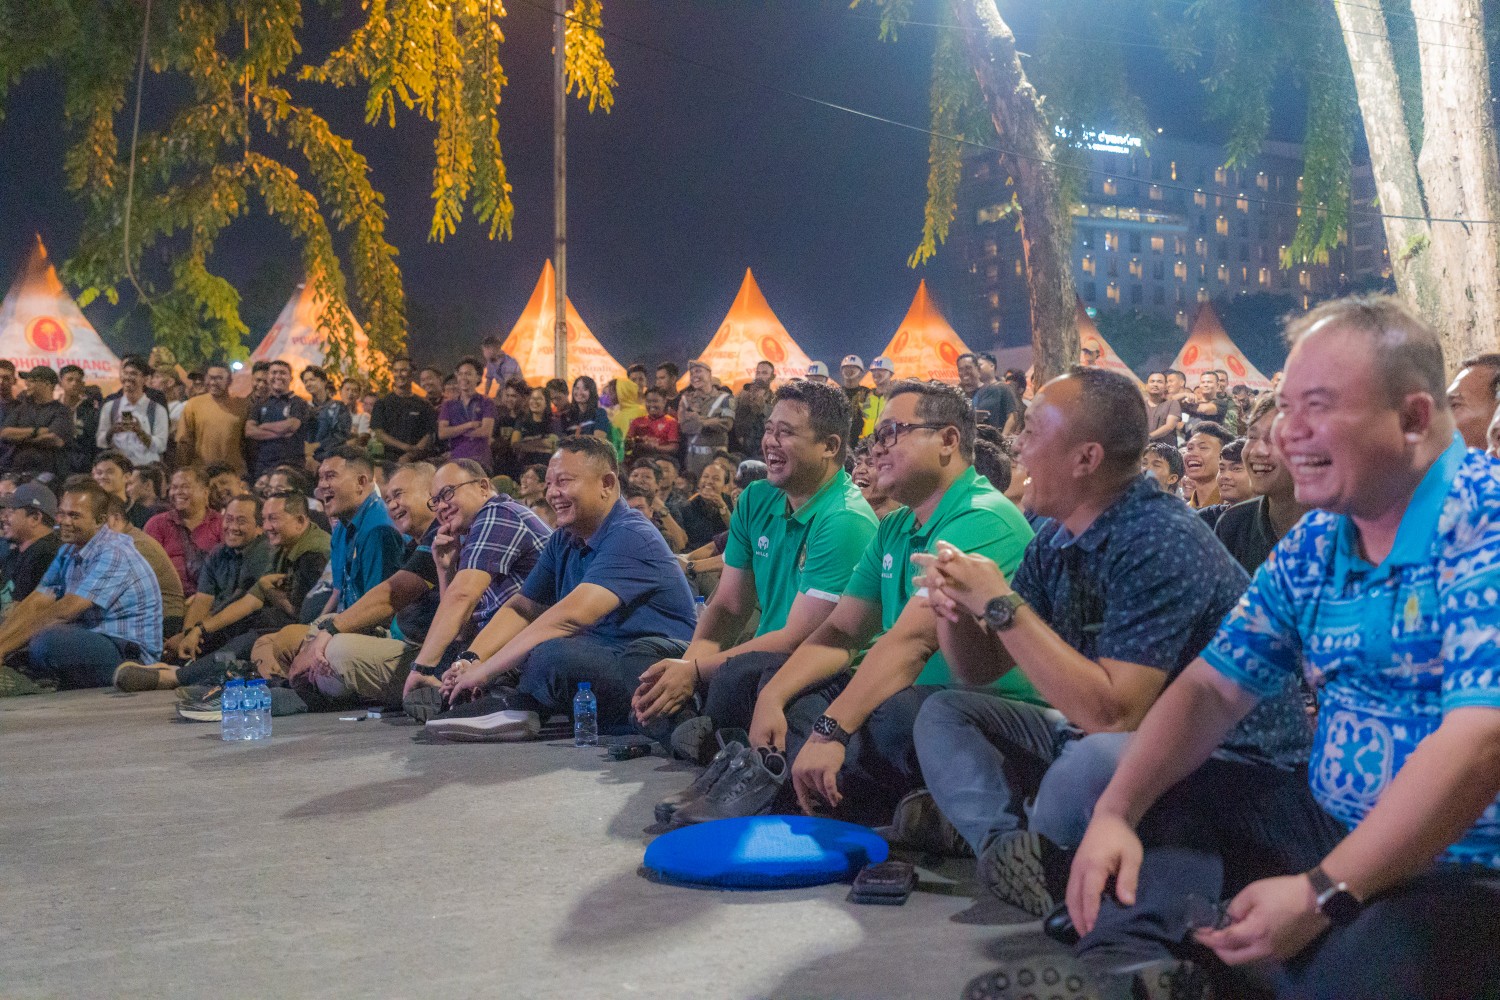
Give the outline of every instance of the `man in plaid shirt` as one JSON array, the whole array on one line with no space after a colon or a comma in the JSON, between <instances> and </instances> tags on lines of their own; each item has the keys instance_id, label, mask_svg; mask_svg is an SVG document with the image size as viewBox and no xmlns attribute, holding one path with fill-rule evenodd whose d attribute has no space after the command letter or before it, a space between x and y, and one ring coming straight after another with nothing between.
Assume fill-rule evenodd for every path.
<instances>
[{"instance_id":1,"label":"man in plaid shirt","mask_svg":"<svg viewBox=\"0 0 1500 1000\"><path fill-rule=\"evenodd\" d=\"M105 528L108 496L92 481L77 481L65 487L57 515L62 547L35 591L13 609L0 632L0 661L24 650L21 665L34 677L55 679L64 688L107 686L120 663L128 659L152 662L160 659L163 618L162 597L154 574L128 537Z\"/></svg>"}]
</instances>

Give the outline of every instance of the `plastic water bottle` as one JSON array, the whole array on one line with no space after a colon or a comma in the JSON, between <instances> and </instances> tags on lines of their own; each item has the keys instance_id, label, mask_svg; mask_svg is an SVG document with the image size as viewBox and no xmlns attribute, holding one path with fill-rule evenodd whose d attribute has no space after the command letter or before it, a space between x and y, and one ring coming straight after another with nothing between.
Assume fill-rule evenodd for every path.
<instances>
[{"instance_id":1,"label":"plastic water bottle","mask_svg":"<svg viewBox=\"0 0 1500 1000\"><path fill-rule=\"evenodd\" d=\"M255 678L249 682L246 688L246 726L245 739L254 740L270 739L271 733L271 717L269 688L264 678Z\"/></svg>"},{"instance_id":2,"label":"plastic water bottle","mask_svg":"<svg viewBox=\"0 0 1500 1000\"><path fill-rule=\"evenodd\" d=\"M244 715L242 708L246 693L244 682L238 679L230 679L224 685L221 697L221 738L226 741L236 741L244 738Z\"/></svg>"},{"instance_id":3,"label":"plastic water bottle","mask_svg":"<svg viewBox=\"0 0 1500 1000\"><path fill-rule=\"evenodd\" d=\"M597 700L589 682L581 682L573 703L574 733L575 747L597 746L599 742L598 735Z\"/></svg>"},{"instance_id":4,"label":"plastic water bottle","mask_svg":"<svg viewBox=\"0 0 1500 1000\"><path fill-rule=\"evenodd\" d=\"M700 619L706 607L707 598L703 596L695 596L694 607L695 619Z\"/></svg>"}]
</instances>

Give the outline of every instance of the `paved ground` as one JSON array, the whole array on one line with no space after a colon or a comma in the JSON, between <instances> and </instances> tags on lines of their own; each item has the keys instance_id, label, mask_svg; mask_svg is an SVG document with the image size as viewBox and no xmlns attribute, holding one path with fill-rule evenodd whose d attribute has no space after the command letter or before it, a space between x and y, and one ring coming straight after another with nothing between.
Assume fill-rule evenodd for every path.
<instances>
[{"instance_id":1,"label":"paved ground","mask_svg":"<svg viewBox=\"0 0 1500 1000\"><path fill-rule=\"evenodd\" d=\"M617 764L559 742L498 746L414 745L412 728L388 722L342 722L330 715L278 719L269 744L224 745L215 725L172 722L172 694L74 693L0 700L0 998L166 997L861 998L957 997L966 979L995 965L993 956L1034 941L1037 924L979 925L951 920L971 907L962 865L923 873L923 888L902 908L850 905L843 887L760 893L712 892L660 886L637 875L653 803L690 779L690 772L659 757Z\"/></svg>"}]
</instances>

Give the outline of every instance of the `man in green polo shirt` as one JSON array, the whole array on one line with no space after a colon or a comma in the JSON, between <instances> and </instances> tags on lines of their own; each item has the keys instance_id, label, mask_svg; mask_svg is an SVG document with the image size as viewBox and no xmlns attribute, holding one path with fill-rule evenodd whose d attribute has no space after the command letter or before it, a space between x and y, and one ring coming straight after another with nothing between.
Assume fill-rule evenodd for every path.
<instances>
[{"instance_id":1,"label":"man in green polo shirt","mask_svg":"<svg viewBox=\"0 0 1500 1000\"><path fill-rule=\"evenodd\" d=\"M975 423L971 406L959 390L939 384L907 380L892 384L872 440L871 461L879 488L906 506L883 519L832 613L761 690L749 731L752 745L787 748L797 800L806 811L844 804L847 815L882 822L902 795L922 784L912 736L915 716L926 696L952 682L939 649L939 629L963 628L938 620L913 582L912 552L931 551L940 540L992 560L1009 574L1018 565L1032 532L1019 511L972 468ZM1023 678L1006 676L997 687L1009 698L1032 701L1040 700ZM857 672L849 670L864 652Z\"/></svg>"},{"instance_id":2,"label":"man in green polo shirt","mask_svg":"<svg viewBox=\"0 0 1500 1000\"><path fill-rule=\"evenodd\" d=\"M717 728L748 728L759 688L830 615L846 586L852 569L874 533L877 519L844 468L852 410L846 393L831 385L795 380L779 388L761 440L769 478L751 483L742 493L732 514L720 582L697 624L693 641L681 658L663 660L646 669L633 699L633 710L642 727L675 715L698 690L704 692L704 715L711 723L693 725L702 736ZM761 617L753 638L737 644L757 607Z\"/></svg>"}]
</instances>

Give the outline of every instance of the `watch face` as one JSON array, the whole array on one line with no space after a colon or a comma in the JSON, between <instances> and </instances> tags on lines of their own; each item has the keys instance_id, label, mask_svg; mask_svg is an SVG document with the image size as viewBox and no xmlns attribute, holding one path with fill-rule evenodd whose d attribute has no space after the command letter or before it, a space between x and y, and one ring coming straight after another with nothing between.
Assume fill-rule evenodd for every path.
<instances>
[{"instance_id":1,"label":"watch face","mask_svg":"<svg viewBox=\"0 0 1500 1000\"><path fill-rule=\"evenodd\" d=\"M1352 894L1346 891L1338 891L1328 898L1321 907L1322 912L1334 925L1345 926L1353 922L1361 910L1361 905Z\"/></svg>"},{"instance_id":2,"label":"watch face","mask_svg":"<svg viewBox=\"0 0 1500 1000\"><path fill-rule=\"evenodd\" d=\"M836 728L836 723L830 718L826 716L821 716L815 722L813 726L813 730L820 735L827 736L831 736Z\"/></svg>"}]
</instances>

